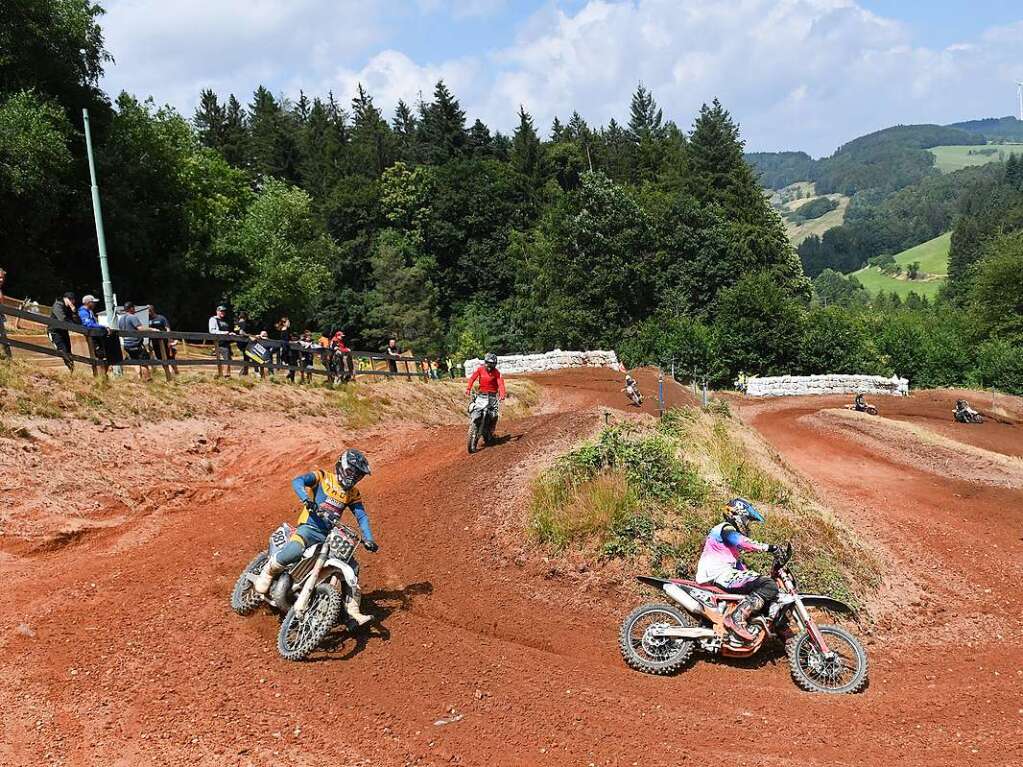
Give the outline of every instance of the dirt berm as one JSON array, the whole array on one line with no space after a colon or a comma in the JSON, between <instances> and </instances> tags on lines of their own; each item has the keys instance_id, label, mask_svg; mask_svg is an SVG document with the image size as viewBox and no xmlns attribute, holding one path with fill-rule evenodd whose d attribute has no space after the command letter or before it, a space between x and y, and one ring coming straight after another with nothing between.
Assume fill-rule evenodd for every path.
<instances>
[{"instance_id":1,"label":"dirt berm","mask_svg":"<svg viewBox=\"0 0 1023 767\"><path fill-rule=\"evenodd\" d=\"M873 449L839 421L816 415L842 403L808 399L732 404L843 517L907 576L908 597L893 588L881 596L899 606L865 638L872 661L872 685L861 695L835 698L802 693L791 683L784 662L698 663L674 678L653 678L629 671L620 660L615 641L619 619L636 604L550 576L534 552L509 547L497 530L525 513L508 500L546 458L594 430L608 407L625 410L619 375L603 369L536 376L542 395L532 415L502 422L508 441L470 457L465 452L464 426L456 416L427 426L388 417L365 429L315 422L315 414L276 418L248 413L206 435L197 423L170 427L140 445L114 429L101 435L154 462L128 486L97 495L87 533L52 536L78 474L87 484L105 471L70 430L59 440L6 435L1 450L23 452L27 459L5 463L1 500L10 510L25 493L38 500L7 519L0 542L3 591L0 613L0 764L7 765L505 765L963 765L1023 765L1023 652L1020 648L1021 490L944 476L929 465L914 467ZM309 663L286 663L275 654L276 619L266 613L242 620L228 608L229 588L273 526L296 511L288 480L354 444L370 453L374 470L363 489L381 552L361 555L367 610L378 619L357 641L342 635ZM657 382L646 372L640 379L649 413L655 408ZM900 403L899 418L912 418L915 397ZM684 389L668 386L671 402L688 401ZM969 433L975 436L1003 426L994 422Z\"/></svg>"}]
</instances>

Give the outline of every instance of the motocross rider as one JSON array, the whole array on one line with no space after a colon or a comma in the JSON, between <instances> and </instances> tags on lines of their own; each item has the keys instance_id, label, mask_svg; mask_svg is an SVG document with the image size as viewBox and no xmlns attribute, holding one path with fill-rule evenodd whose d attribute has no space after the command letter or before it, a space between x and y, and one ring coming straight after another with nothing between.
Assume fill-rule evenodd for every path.
<instances>
[{"instance_id":1,"label":"motocross rider","mask_svg":"<svg viewBox=\"0 0 1023 767\"><path fill-rule=\"evenodd\" d=\"M854 407L856 411L863 412L867 410L867 406L864 395L860 393L856 395L854 402Z\"/></svg>"},{"instance_id":2,"label":"motocross rider","mask_svg":"<svg viewBox=\"0 0 1023 767\"><path fill-rule=\"evenodd\" d=\"M747 642L755 638L748 628L748 622L755 614L778 597L778 587L772 579L747 568L741 560L742 551L766 551L773 554L777 549L774 545L761 543L748 537L750 521L763 522L765 518L750 502L742 498L735 498L727 503L723 516L725 521L710 529L699 561L696 579L699 584L712 583L730 593L745 594L746 598L738 606L724 621L725 627Z\"/></svg>"},{"instance_id":3,"label":"motocross rider","mask_svg":"<svg viewBox=\"0 0 1023 767\"><path fill-rule=\"evenodd\" d=\"M371 472L366 456L360 450L348 449L340 455L332 472L318 470L297 476L292 482L292 488L305 506L298 519L297 528L287 544L269 560L254 582L254 589L261 594L266 594L275 576L300 559L306 548L324 541L346 507L350 509L361 527L365 548L372 553L380 548L374 540L361 495L355 484ZM345 605L348 615L361 626L372 619L360 611L361 592L357 585L355 590L349 595Z\"/></svg>"},{"instance_id":4,"label":"motocross rider","mask_svg":"<svg viewBox=\"0 0 1023 767\"><path fill-rule=\"evenodd\" d=\"M496 426L498 412L496 398L502 401L507 397L504 379L497 367L498 359L496 353L488 352L484 358L484 364L476 369L468 381L465 394L471 394L473 386L478 380L479 384L479 393L487 396L491 403L493 425Z\"/></svg>"}]
</instances>

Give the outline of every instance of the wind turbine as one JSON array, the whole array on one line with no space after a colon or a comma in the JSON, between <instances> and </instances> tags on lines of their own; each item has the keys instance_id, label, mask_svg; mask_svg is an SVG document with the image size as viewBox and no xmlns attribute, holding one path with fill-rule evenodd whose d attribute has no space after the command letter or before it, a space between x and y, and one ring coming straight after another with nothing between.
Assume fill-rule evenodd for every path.
<instances>
[{"instance_id":1,"label":"wind turbine","mask_svg":"<svg viewBox=\"0 0 1023 767\"><path fill-rule=\"evenodd\" d=\"M1022 123L1023 121L1023 81L1016 81L1019 100L1020 114L1019 118Z\"/></svg>"}]
</instances>

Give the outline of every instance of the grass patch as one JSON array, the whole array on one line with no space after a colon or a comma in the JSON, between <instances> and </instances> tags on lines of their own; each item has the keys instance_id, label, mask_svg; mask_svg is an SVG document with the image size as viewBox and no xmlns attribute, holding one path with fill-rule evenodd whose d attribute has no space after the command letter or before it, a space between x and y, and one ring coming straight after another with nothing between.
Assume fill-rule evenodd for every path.
<instances>
[{"instance_id":1,"label":"grass patch","mask_svg":"<svg viewBox=\"0 0 1023 767\"><path fill-rule=\"evenodd\" d=\"M768 521L754 530L754 537L767 542L792 541L797 551L794 567L804 591L820 591L862 606L864 597L880 585L880 564L830 513L787 476L758 435L723 412L714 413L691 407L669 410L654 427L616 426L604 429L596 439L584 443L562 457L534 481L529 514L529 532L534 541L555 553L575 549L597 562L610 559L633 559L636 570L648 569L661 576L693 573L709 529L721 521L725 501L739 495L757 502ZM770 567L768 555L749 555L749 565L764 572Z\"/></svg>"},{"instance_id":2,"label":"grass patch","mask_svg":"<svg viewBox=\"0 0 1023 767\"><path fill-rule=\"evenodd\" d=\"M878 267L868 266L852 273L870 293L876 294L881 291L898 293L904 299L911 291L923 296L934 297L946 280L951 233L946 233L895 255L895 261L904 271L899 277L883 273ZM907 279L905 270L915 262L920 264L921 277L915 280Z\"/></svg>"}]
</instances>

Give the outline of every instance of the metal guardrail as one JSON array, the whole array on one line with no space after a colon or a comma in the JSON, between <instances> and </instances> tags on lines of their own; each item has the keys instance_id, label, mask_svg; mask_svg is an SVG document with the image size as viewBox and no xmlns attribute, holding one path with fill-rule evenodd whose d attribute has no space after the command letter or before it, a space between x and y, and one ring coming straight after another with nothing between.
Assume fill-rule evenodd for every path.
<instances>
[{"instance_id":1,"label":"metal guardrail","mask_svg":"<svg viewBox=\"0 0 1023 767\"><path fill-rule=\"evenodd\" d=\"M285 344L281 341L228 333L220 334L184 331L131 331L101 328L86 328L79 324L62 322L45 315L0 304L0 314L32 321L47 327L47 332L58 330L77 334L85 338L89 349L89 356L61 352L54 348L11 338L0 324L0 345L90 365L94 375L106 374L106 367L114 365L155 368L163 368L169 380L176 367L265 368L271 372L286 371L333 377L334 371L307 366L292 365L274 361ZM388 370L360 369L352 364L351 376L415 377L430 380L429 363L425 358L414 356L393 356L383 353L356 351L351 352L352 360L388 361ZM109 337L119 339L134 338L162 342L164 346L163 358L107 360L96 355L96 339ZM181 358L169 358L168 345L171 340L213 343L212 355L209 359ZM218 351L226 346L237 348L237 344L249 345L259 343L272 351L268 358L258 361L251 359L228 359ZM325 347L309 347L293 342L286 345L292 353L323 358ZM389 368L392 361L396 369Z\"/></svg>"}]
</instances>

